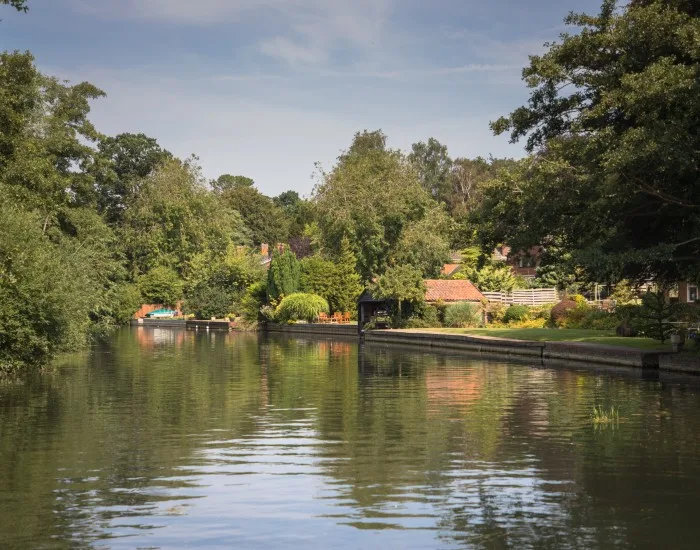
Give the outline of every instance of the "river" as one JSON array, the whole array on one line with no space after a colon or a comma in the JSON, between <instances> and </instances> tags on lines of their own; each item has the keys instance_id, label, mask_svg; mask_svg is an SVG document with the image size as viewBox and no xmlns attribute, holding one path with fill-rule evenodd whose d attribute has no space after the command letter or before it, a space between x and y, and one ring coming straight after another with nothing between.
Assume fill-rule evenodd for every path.
<instances>
[{"instance_id":1,"label":"river","mask_svg":"<svg viewBox=\"0 0 700 550\"><path fill-rule=\"evenodd\" d=\"M0 381L0 548L48 548L320 548L698 548L700 530L700 386L693 378L663 379L636 371L548 368L383 346L360 346L354 341L142 328L122 330L87 354L66 358L55 372L19 381ZM619 409L619 421L596 425L591 414L595 405Z\"/></svg>"}]
</instances>

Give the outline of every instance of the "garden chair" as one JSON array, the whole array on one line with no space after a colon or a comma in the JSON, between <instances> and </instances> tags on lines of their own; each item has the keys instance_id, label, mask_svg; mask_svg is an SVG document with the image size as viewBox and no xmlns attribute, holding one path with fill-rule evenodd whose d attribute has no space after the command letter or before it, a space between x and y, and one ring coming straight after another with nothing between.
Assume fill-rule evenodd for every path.
<instances>
[{"instance_id":1,"label":"garden chair","mask_svg":"<svg viewBox=\"0 0 700 550\"><path fill-rule=\"evenodd\" d=\"M320 312L318 318L319 323L324 324L329 322L329 319L327 314L323 312Z\"/></svg>"},{"instance_id":2,"label":"garden chair","mask_svg":"<svg viewBox=\"0 0 700 550\"><path fill-rule=\"evenodd\" d=\"M345 312L343 315L343 323L348 324L351 322L351 313L349 312Z\"/></svg>"}]
</instances>

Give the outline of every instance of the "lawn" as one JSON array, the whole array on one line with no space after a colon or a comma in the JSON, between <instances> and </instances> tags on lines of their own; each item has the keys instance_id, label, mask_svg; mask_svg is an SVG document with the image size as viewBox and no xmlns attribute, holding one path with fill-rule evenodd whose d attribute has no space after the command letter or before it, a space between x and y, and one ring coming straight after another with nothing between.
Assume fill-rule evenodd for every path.
<instances>
[{"instance_id":1,"label":"lawn","mask_svg":"<svg viewBox=\"0 0 700 550\"><path fill-rule=\"evenodd\" d=\"M521 340L536 341L576 342L600 344L649 350L670 351L671 347L669 343L662 344L656 340L638 337L632 338L617 337L613 331L577 329L519 328L494 328L472 329L440 328L433 329L416 329L422 331L437 332L506 338Z\"/></svg>"}]
</instances>

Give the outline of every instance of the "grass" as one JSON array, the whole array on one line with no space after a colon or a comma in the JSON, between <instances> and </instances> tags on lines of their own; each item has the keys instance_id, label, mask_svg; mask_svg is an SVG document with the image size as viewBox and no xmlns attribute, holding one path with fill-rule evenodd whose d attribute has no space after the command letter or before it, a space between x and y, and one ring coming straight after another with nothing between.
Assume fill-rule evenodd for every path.
<instances>
[{"instance_id":1,"label":"grass","mask_svg":"<svg viewBox=\"0 0 700 550\"><path fill-rule=\"evenodd\" d=\"M593 409L592 420L594 424L602 424L619 423L619 409L613 406L609 409L605 409L601 406L594 406Z\"/></svg>"},{"instance_id":2,"label":"grass","mask_svg":"<svg viewBox=\"0 0 700 550\"><path fill-rule=\"evenodd\" d=\"M520 340L533 341L568 342L577 342L626 347L654 351L671 351L671 344L662 344L658 341L649 338L633 337L617 337L613 331L578 329L523 328L493 328L471 329L447 328L437 328L433 329L414 329L447 333L487 336Z\"/></svg>"}]
</instances>

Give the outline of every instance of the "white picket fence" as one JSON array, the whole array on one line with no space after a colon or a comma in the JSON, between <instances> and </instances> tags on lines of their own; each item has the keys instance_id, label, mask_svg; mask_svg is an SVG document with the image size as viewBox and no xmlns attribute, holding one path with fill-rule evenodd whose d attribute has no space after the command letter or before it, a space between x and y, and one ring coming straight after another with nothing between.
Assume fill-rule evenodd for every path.
<instances>
[{"instance_id":1,"label":"white picket fence","mask_svg":"<svg viewBox=\"0 0 700 550\"><path fill-rule=\"evenodd\" d=\"M554 288L515 290L508 292L481 292L490 302L501 303L511 305L515 304L519 305L538 306L549 304L554 304L560 301L559 292Z\"/></svg>"}]
</instances>

